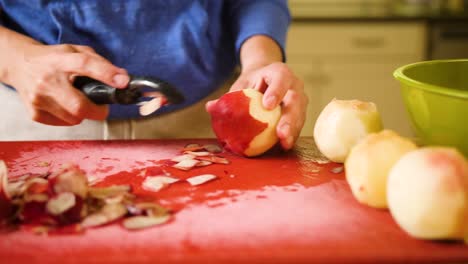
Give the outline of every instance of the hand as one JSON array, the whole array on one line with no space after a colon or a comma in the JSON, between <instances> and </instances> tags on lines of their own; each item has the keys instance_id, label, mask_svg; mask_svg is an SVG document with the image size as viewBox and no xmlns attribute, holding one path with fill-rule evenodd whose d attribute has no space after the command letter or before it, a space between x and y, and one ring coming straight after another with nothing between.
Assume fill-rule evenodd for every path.
<instances>
[{"instance_id":1,"label":"hand","mask_svg":"<svg viewBox=\"0 0 468 264\"><path fill-rule=\"evenodd\" d=\"M87 76L118 88L125 87L129 80L126 70L116 67L99 55L91 47L74 45L54 45L48 46L37 43L30 45L22 50L23 54L9 69L8 84L12 85L18 92L30 115L32 120L49 125L68 126L79 124L85 119L102 120L108 116L108 107L94 104L77 89L71 85L75 76Z\"/></svg>"},{"instance_id":2,"label":"hand","mask_svg":"<svg viewBox=\"0 0 468 264\"><path fill-rule=\"evenodd\" d=\"M280 140L281 146L286 150L291 149L298 138L306 118L306 110L308 102L308 98L304 92L304 86L302 81L296 77L286 64L277 62L268 65L252 69L244 69L239 77L230 89L230 92L247 88L254 88L264 93L263 104L267 109L272 109L281 103L282 107L282 115L277 127L277 135ZM213 103L209 102L207 107Z\"/></svg>"}]
</instances>

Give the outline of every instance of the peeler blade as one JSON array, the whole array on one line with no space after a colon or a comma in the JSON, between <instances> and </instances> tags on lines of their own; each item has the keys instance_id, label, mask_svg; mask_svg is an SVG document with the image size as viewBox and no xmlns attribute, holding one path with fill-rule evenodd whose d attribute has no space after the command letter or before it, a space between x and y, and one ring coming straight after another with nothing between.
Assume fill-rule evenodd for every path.
<instances>
[{"instance_id":1,"label":"peeler blade","mask_svg":"<svg viewBox=\"0 0 468 264\"><path fill-rule=\"evenodd\" d=\"M130 76L130 80L126 88L122 89L118 89L88 77L82 76L77 76L74 81L73 86L81 91L92 101L97 104L135 104L147 101L155 97L164 97L166 104L179 104L185 101L184 97L174 86L169 83L154 77L140 77Z\"/></svg>"},{"instance_id":2,"label":"peeler blade","mask_svg":"<svg viewBox=\"0 0 468 264\"><path fill-rule=\"evenodd\" d=\"M152 77L138 77L132 76L128 86L129 89L134 89L138 90L142 93L142 97L157 97L161 95L167 99L167 103L172 104L179 104L184 102L185 100L184 96L171 84L162 80Z\"/></svg>"}]
</instances>

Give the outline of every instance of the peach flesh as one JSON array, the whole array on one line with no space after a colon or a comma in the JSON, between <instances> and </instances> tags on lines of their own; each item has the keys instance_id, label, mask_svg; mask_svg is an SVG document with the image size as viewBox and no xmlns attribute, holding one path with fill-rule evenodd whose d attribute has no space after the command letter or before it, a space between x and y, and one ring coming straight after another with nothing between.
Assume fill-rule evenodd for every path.
<instances>
[{"instance_id":1,"label":"peach flesh","mask_svg":"<svg viewBox=\"0 0 468 264\"><path fill-rule=\"evenodd\" d=\"M402 156L408 152L417 149L416 145L408 139L402 137L390 130L384 130L378 133L374 133L370 134L352 148L350 153L345 162L346 174L346 178L351 188L354 197L360 202L367 205L378 208L387 208L386 192L388 175L391 168L398 160Z\"/></svg>"},{"instance_id":2,"label":"peach flesh","mask_svg":"<svg viewBox=\"0 0 468 264\"><path fill-rule=\"evenodd\" d=\"M364 102L357 100L341 100L333 99L322 111L318 117L314 129L314 138L318 148L327 158L335 162L344 162L352 147L356 144L368 134L382 130L382 124L379 113L375 104L371 102Z\"/></svg>"},{"instance_id":3,"label":"peach flesh","mask_svg":"<svg viewBox=\"0 0 468 264\"><path fill-rule=\"evenodd\" d=\"M405 154L393 167L388 178L387 196L390 211L397 222L406 232L415 237L425 239L463 239L468 230L468 163L461 153L454 149L446 147L426 147Z\"/></svg>"}]
</instances>

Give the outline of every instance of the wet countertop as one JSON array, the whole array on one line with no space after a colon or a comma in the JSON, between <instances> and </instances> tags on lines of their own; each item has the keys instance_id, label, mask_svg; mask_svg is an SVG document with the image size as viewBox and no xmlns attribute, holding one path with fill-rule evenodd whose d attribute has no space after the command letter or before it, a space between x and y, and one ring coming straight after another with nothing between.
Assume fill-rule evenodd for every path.
<instances>
[{"instance_id":1,"label":"wet countertop","mask_svg":"<svg viewBox=\"0 0 468 264\"><path fill-rule=\"evenodd\" d=\"M230 263L302 263L379 263L402 262L411 263L468 261L468 251L462 243L421 241L411 238L397 226L388 211L369 208L356 202L346 182L344 172L340 170L342 164L316 162L322 159L311 138L301 138L293 151L285 153L278 148L259 158L245 158L226 153L221 154L232 162L227 165L218 164L184 171L165 166L163 160L173 158L188 143L215 143L213 139L199 140L82 141L28 142L0 142L0 158L6 161L12 178L30 172L42 173L68 162L76 163L94 179L100 179L100 186L116 184L131 184L136 194L154 196L161 204L175 211L174 217L168 224L138 231L128 231L115 224L89 230L82 234L67 234L48 236L38 236L26 231L19 231L0 233L0 259L2 263L171 263L211 263L215 262ZM156 193L147 192L141 188L143 170L149 175L165 171L181 179L200 174L208 173L217 175L218 179L199 186L192 186L182 181ZM38 166L45 162L50 163L50 167Z\"/></svg>"}]
</instances>

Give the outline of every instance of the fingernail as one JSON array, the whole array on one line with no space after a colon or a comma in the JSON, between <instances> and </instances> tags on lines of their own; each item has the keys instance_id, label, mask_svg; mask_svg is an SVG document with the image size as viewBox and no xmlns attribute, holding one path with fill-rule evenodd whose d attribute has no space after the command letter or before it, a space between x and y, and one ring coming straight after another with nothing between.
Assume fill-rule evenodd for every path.
<instances>
[{"instance_id":1,"label":"fingernail","mask_svg":"<svg viewBox=\"0 0 468 264\"><path fill-rule=\"evenodd\" d=\"M113 81L115 85L121 87L126 86L129 81L129 76L124 74L117 74L113 76Z\"/></svg>"},{"instance_id":2,"label":"fingernail","mask_svg":"<svg viewBox=\"0 0 468 264\"><path fill-rule=\"evenodd\" d=\"M266 103L265 107L270 109L274 107L276 105L277 101L277 97L274 95L270 95L272 96L268 96L265 100L265 105Z\"/></svg>"}]
</instances>

